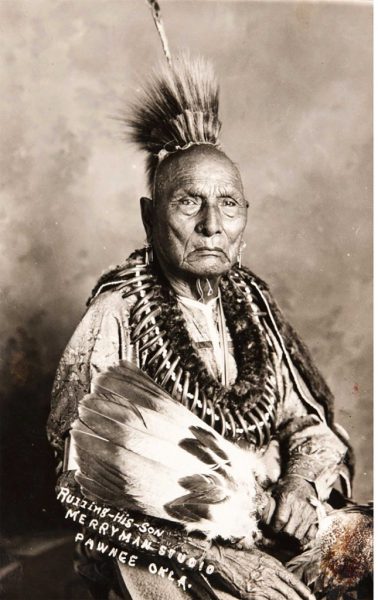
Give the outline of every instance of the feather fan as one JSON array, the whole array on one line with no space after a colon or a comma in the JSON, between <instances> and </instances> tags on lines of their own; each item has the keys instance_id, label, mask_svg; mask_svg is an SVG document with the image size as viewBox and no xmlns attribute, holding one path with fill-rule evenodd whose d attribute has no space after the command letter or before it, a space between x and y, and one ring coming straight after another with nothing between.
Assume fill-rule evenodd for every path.
<instances>
[{"instance_id":1,"label":"feather fan","mask_svg":"<svg viewBox=\"0 0 378 600\"><path fill-rule=\"evenodd\" d=\"M151 516L178 522L189 531L200 531L210 538L221 537L225 539L241 540L245 547L251 547L259 534L256 514L258 498L263 497L261 485L266 477L261 457L253 451L241 448L225 439L181 404L174 400L145 374L130 363L123 362L97 377L93 393L84 397L79 406L79 417L73 424L71 434L78 467L76 478L86 496L119 509L136 510Z\"/></svg>"}]
</instances>

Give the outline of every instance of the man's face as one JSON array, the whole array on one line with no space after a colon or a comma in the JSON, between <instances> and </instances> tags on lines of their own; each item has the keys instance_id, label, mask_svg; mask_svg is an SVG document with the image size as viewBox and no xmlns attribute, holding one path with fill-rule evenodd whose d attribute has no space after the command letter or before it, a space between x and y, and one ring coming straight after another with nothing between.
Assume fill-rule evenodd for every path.
<instances>
[{"instance_id":1,"label":"man's face","mask_svg":"<svg viewBox=\"0 0 378 600\"><path fill-rule=\"evenodd\" d=\"M195 146L186 151L180 152L168 158L160 165L155 184L155 195L152 213L152 237L154 249L160 261L170 272L201 277L219 276L228 271L236 261L247 219L247 204L244 198L242 183L237 168L223 153L211 147L205 146Z\"/></svg>"}]
</instances>

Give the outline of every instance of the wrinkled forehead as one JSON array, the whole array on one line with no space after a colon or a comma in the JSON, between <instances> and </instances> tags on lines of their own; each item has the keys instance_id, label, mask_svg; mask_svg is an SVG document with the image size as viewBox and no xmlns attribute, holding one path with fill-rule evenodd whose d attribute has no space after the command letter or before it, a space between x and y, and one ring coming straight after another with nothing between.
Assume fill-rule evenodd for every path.
<instances>
[{"instance_id":1,"label":"wrinkled forehead","mask_svg":"<svg viewBox=\"0 0 378 600\"><path fill-rule=\"evenodd\" d=\"M179 151L163 160L156 171L154 190L154 195L157 199L163 197L167 194L171 194L176 190L195 184L201 186L207 186L212 189L228 187L243 195L243 188L240 174L238 168L223 152L212 146L204 145L202 146L194 146L184 151Z\"/></svg>"}]
</instances>

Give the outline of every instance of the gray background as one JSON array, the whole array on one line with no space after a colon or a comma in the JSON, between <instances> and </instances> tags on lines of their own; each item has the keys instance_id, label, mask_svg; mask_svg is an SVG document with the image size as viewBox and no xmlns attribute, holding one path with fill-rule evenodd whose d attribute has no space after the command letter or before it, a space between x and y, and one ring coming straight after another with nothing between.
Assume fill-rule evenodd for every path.
<instances>
[{"instance_id":1,"label":"gray background","mask_svg":"<svg viewBox=\"0 0 378 600\"><path fill-rule=\"evenodd\" d=\"M142 246L144 238L139 215L139 197L146 192L142 155L122 138L122 125L112 118L138 90L139 82L162 54L148 6L142 1L108 0L0 0L2 32L0 118L2 135L0 220L1 302L0 366L4 457L1 470L9 485L2 502L6 529L52 527L62 518L53 501L53 463L45 440L44 425L47 418L51 380L59 357L83 311L86 298L102 270L123 260L134 247ZM251 206L244 262L268 282L282 308L308 344L336 397L337 418L349 431L357 452L356 499L367 500L372 494L371 269L371 7L366 4L259 2L161 2L167 34L173 50L187 48L213 59L221 84L221 110L224 148L240 167Z\"/></svg>"}]
</instances>

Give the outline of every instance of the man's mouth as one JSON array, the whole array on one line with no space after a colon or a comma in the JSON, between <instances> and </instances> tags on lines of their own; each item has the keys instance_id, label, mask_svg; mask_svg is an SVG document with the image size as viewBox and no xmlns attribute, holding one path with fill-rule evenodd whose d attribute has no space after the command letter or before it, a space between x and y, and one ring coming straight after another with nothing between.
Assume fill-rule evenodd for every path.
<instances>
[{"instance_id":1,"label":"man's mouth","mask_svg":"<svg viewBox=\"0 0 378 600\"><path fill-rule=\"evenodd\" d=\"M201 247L191 251L187 257L188 260L197 258L202 257L212 256L220 258L224 261L229 259L226 253L222 248L218 247Z\"/></svg>"}]
</instances>

